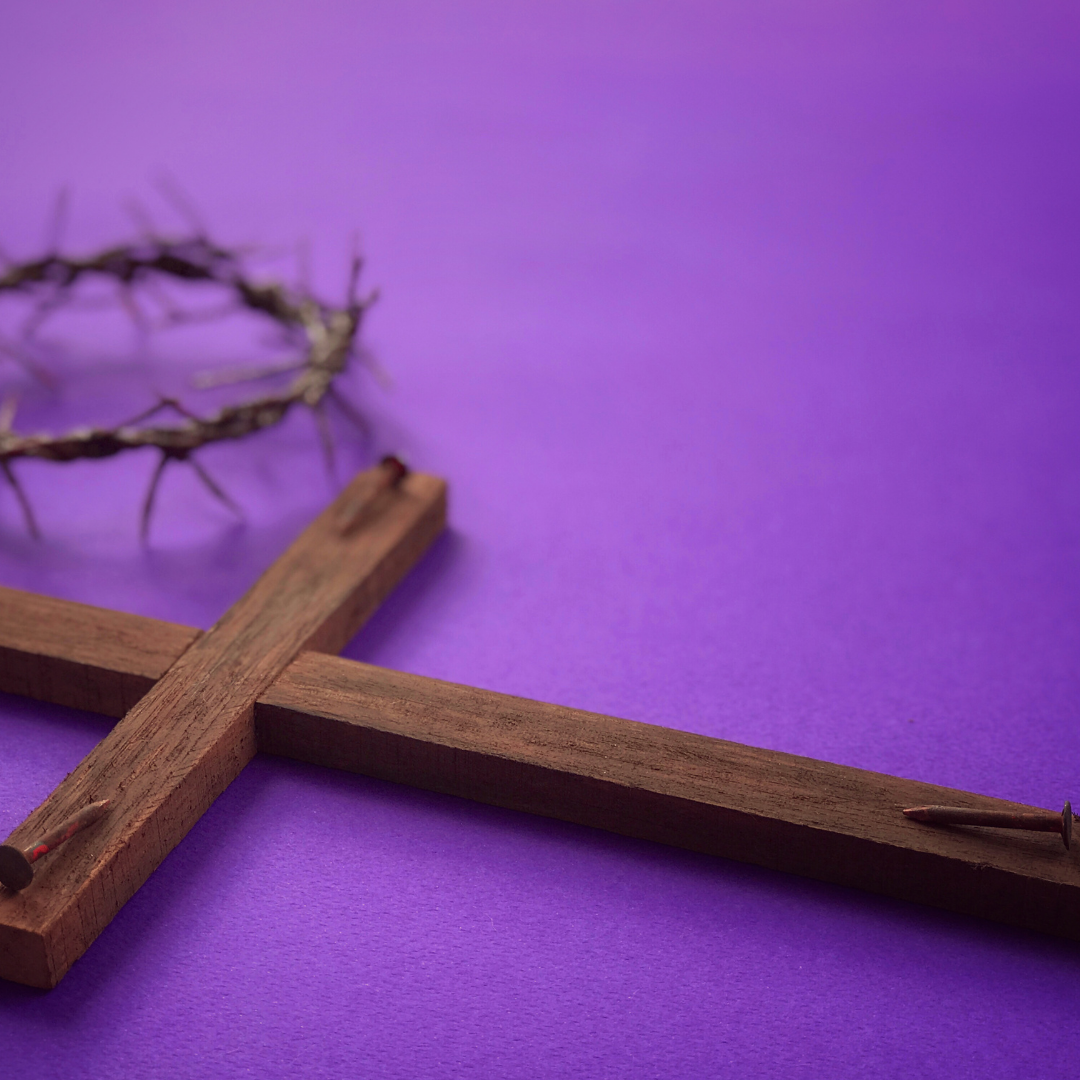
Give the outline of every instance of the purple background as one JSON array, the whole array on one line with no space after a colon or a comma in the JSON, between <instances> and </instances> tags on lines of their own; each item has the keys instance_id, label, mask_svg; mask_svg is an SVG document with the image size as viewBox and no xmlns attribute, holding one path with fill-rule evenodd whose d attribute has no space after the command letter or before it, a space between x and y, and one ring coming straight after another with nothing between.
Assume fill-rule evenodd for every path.
<instances>
[{"instance_id":1,"label":"purple background","mask_svg":"<svg viewBox=\"0 0 1080 1080\"><path fill-rule=\"evenodd\" d=\"M377 421L367 450L341 425L343 466L390 447L452 482L452 530L346 652L387 666L1054 807L1080 797L1078 312L1080 27L1071 3L216 3L192 2L7 5L0 19L0 217L4 250L23 259L40 252L56 189L74 193L68 245L77 251L130 232L119 202L135 194L169 222L150 180L166 172L187 188L221 240L285 247L307 241L319 290L340 293L349 235L358 228L380 300L365 337L395 382L388 393L357 373L351 391ZM260 758L230 788L53 993L0 984L0 1051L12 1074L45 1077L828 1077L1026 1077L1071 1074L1077 1061L1077 945L863 894L285 761ZM241 528L179 468L167 476L151 549L138 546L136 517L150 458L21 471L47 534L37 546L24 539L11 495L0 490L0 580L7 584L207 627L331 496L307 416L255 442L212 450L205 460L249 513ZM0 706L0 835L20 821L107 729L102 719L8 698ZM0 381L23 391L23 426L56 428L137 410L170 369L166 354L68 369L57 393L33 387L4 361Z\"/></svg>"}]
</instances>

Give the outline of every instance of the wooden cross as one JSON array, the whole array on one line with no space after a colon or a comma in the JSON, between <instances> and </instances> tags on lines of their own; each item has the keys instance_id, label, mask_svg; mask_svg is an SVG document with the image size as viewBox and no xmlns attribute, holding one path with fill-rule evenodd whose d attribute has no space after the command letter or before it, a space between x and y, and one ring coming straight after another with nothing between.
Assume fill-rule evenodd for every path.
<instances>
[{"instance_id":1,"label":"wooden cross","mask_svg":"<svg viewBox=\"0 0 1080 1080\"><path fill-rule=\"evenodd\" d=\"M433 476L401 475L384 465L360 474L224 616L206 632L140 617L0 588L0 690L123 718L8 841L24 846L91 801L112 799L108 816L38 863L34 882L21 893L0 889L0 978L52 988L258 750L826 880L1080 940L1080 866L1055 836L922 826L899 813L906 806L935 802L989 809L1025 810L1018 804L669 729L569 709L386 670L331 655L343 647L443 528L446 484Z\"/></svg>"}]
</instances>

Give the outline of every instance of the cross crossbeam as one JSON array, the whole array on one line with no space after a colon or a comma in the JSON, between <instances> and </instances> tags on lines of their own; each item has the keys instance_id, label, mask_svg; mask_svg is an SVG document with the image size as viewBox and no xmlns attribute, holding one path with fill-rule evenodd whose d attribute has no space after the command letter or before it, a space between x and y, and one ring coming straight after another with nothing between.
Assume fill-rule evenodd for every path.
<instances>
[{"instance_id":1,"label":"cross crossbeam","mask_svg":"<svg viewBox=\"0 0 1080 1080\"><path fill-rule=\"evenodd\" d=\"M46 860L32 887L16 895L0 890L0 978L52 987L257 750L365 774L1080 939L1080 867L1056 837L922 826L899 813L906 806L938 802L984 809L1028 810L1019 804L801 757L409 675L326 654L341 648L441 528L445 485L414 474L393 490L375 470L360 476L217 625L205 633L154 620L0 588L0 690L116 716L122 721L10 838L17 845L95 798L112 797L119 806L99 825L69 841L70 849ZM361 526L341 535L342 510L365 506Z\"/></svg>"}]
</instances>

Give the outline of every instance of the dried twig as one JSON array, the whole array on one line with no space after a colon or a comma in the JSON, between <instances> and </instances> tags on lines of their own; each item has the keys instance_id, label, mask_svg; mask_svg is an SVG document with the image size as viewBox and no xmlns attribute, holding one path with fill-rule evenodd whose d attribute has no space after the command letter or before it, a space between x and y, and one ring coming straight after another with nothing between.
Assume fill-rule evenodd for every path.
<instances>
[{"instance_id":1,"label":"dried twig","mask_svg":"<svg viewBox=\"0 0 1080 1080\"><path fill-rule=\"evenodd\" d=\"M140 416L113 428L79 428L60 435L21 435L12 429L13 414L0 428L0 470L17 495L29 532L38 535L31 508L10 464L18 458L36 458L56 462L109 457L127 450L153 446L161 453L143 507L142 524L145 537L162 471L169 460L189 461L212 494L239 514L237 506L190 455L212 443L249 436L281 422L293 407L302 404L314 412L328 465L333 457L321 403L329 393L349 418L363 427L363 419L332 385L351 359L362 319L375 297L359 298L356 291L362 261L353 256L345 307L334 307L278 283L257 283L247 278L238 254L218 246L200 233L183 240L169 240L151 236L83 258L64 257L54 251L38 260L8 264L0 275L0 294L22 294L34 301L26 336L71 299L75 287L86 278L102 277L116 281L126 305L134 305L133 289L167 279L218 284L231 294L236 306L269 318L282 329L306 340L307 352L290 365L297 373L284 389L227 406L203 417L191 412L175 400L164 398ZM144 424L166 407L180 413L184 421L170 426ZM168 309L166 319L175 322L189 318L183 313ZM145 324L145 316L138 307L138 323Z\"/></svg>"}]
</instances>

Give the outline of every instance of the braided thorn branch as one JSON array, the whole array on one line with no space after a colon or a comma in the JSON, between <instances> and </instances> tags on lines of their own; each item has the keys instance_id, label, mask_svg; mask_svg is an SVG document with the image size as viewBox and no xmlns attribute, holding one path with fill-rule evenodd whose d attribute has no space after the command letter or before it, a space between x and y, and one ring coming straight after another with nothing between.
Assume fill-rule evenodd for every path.
<instances>
[{"instance_id":1,"label":"braided thorn branch","mask_svg":"<svg viewBox=\"0 0 1080 1080\"><path fill-rule=\"evenodd\" d=\"M291 369L297 372L284 389L225 406L205 416L190 412L174 399L164 399L137 417L113 428L83 427L60 434L21 434L14 430L14 403L0 407L0 470L17 496L29 533L39 535L30 504L11 466L16 459L31 458L57 462L110 457L128 450L152 447L161 452L143 505L142 534L147 534L157 488L166 465L171 461L188 461L213 495L239 514L239 509L191 455L211 443L244 438L280 423L295 405L305 406L314 413L328 464L332 463L333 450L323 410L324 397L336 402L348 418L364 427L364 419L333 385L354 355L362 320L376 295L358 299L357 288L362 264L358 255L353 257L345 306L333 307L277 282L256 282L247 278L239 255L199 234L178 240L149 236L133 243L113 246L89 257L75 258L53 253L29 262L9 263L0 275L0 296L22 294L37 304L23 335L28 340L47 318L69 301L79 282L94 277L115 280L129 297L131 289L144 285L153 299L155 283L164 280L216 284L231 293L234 305L265 317L306 343L306 353L289 364L245 374L250 378ZM144 423L168 407L182 416L178 424ZM179 322L194 317L170 308L166 321Z\"/></svg>"}]
</instances>

